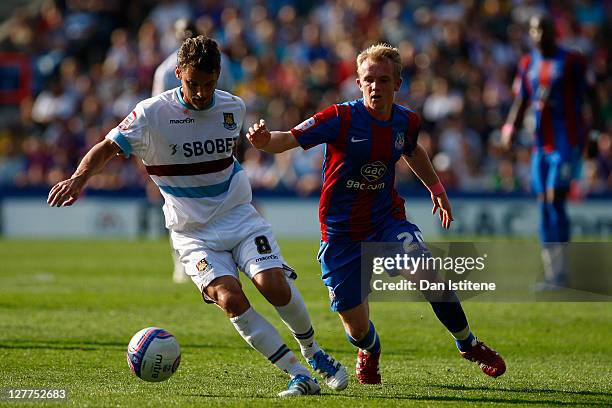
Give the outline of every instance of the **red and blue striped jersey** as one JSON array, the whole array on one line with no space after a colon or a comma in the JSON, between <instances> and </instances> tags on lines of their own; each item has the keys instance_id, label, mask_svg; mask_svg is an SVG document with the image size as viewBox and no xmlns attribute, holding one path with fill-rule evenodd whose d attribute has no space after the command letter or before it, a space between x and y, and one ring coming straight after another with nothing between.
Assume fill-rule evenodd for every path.
<instances>
[{"instance_id":1,"label":"red and blue striped jersey","mask_svg":"<svg viewBox=\"0 0 612 408\"><path fill-rule=\"evenodd\" d=\"M593 74L588 71L586 59L581 54L559 47L552 58L544 58L538 49L520 59L517 75L513 87L514 95L519 95L528 102L528 111L534 123L530 127L535 136L535 146L547 152L558 151L564 157L577 148L582 150L585 140L585 125L582 113L584 97L587 86L592 86L594 81Z\"/></svg>"},{"instance_id":2,"label":"red and blue striped jersey","mask_svg":"<svg viewBox=\"0 0 612 408\"><path fill-rule=\"evenodd\" d=\"M326 146L323 167L323 185L320 199L319 212L322 241L360 241L365 239L390 216L400 219L405 219L404 201L398 194L395 188L395 165L402 154L410 156L416 146L421 123L418 115L409 109L397 104L393 105L391 120L382 122L373 118L365 108L362 98L354 101L332 105L290 130L304 150L324 142Z\"/></svg>"}]
</instances>

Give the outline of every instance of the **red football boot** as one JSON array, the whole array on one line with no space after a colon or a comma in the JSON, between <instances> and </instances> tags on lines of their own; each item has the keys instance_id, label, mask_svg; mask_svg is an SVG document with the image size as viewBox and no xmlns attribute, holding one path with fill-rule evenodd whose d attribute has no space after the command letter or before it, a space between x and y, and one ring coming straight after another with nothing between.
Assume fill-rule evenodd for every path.
<instances>
[{"instance_id":1,"label":"red football boot","mask_svg":"<svg viewBox=\"0 0 612 408\"><path fill-rule=\"evenodd\" d=\"M360 384L381 384L381 378L379 368L380 351L375 355L359 349L357 357L356 370L356 376Z\"/></svg>"},{"instance_id":2,"label":"red football boot","mask_svg":"<svg viewBox=\"0 0 612 408\"><path fill-rule=\"evenodd\" d=\"M460 355L464 358L471 361L476 362L484 373L492 377L497 377L502 375L506 370L506 366L502 357L494 350L490 348L480 341L478 341L476 345L472 347L472 349L466 352L460 352Z\"/></svg>"}]
</instances>

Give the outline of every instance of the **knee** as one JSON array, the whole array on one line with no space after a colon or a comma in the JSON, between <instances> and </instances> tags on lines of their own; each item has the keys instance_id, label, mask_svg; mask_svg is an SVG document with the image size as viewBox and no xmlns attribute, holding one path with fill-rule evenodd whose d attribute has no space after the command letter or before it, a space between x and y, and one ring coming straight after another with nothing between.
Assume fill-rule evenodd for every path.
<instances>
[{"instance_id":1,"label":"knee","mask_svg":"<svg viewBox=\"0 0 612 408\"><path fill-rule=\"evenodd\" d=\"M239 284L236 281L236 284L229 284L209 285L206 289L209 297L225 312L229 318L239 316L246 312L250 306L247 298Z\"/></svg>"},{"instance_id":2,"label":"knee","mask_svg":"<svg viewBox=\"0 0 612 408\"><path fill-rule=\"evenodd\" d=\"M276 307L285 306L291 301L291 288L288 283L283 270L279 268L275 268L261 272L254 277L254 282L258 289L270 304Z\"/></svg>"},{"instance_id":3,"label":"knee","mask_svg":"<svg viewBox=\"0 0 612 408\"><path fill-rule=\"evenodd\" d=\"M241 315L249 309L250 305L244 293L240 290L238 291L224 291L220 293L218 297L216 302L219 306L230 317L235 317Z\"/></svg>"}]
</instances>

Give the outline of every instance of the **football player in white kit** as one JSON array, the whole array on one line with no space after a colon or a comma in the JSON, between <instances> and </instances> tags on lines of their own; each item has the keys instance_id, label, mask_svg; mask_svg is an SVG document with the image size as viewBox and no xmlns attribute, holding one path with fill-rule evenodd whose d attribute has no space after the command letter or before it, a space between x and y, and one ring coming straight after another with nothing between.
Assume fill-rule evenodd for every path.
<instances>
[{"instance_id":1,"label":"football player in white kit","mask_svg":"<svg viewBox=\"0 0 612 408\"><path fill-rule=\"evenodd\" d=\"M220 72L220 54L216 41L204 36L184 40L179 50L176 74L181 81L181 86L140 102L126 118L87 153L70 179L61 181L51 188L47 202L52 206L70 206L77 200L88 179L100 171L111 158L118 154L135 155L142 160L148 173L163 194L166 225L187 272L202 294L205 301L216 303L226 314L245 341L291 377L287 390L280 392L278 396L295 396L319 393L320 387L283 341L274 327L250 305L239 283L237 268L247 275L259 291L275 308L298 342L302 353L310 365L333 390L345 389L349 381L346 369L317 346L309 315L301 295L293 283L295 272L285 264L269 225L251 205L251 189L247 178L231 151L240 133L246 110L244 101L231 94L215 88Z\"/></svg>"},{"instance_id":2,"label":"football player in white kit","mask_svg":"<svg viewBox=\"0 0 612 408\"><path fill-rule=\"evenodd\" d=\"M165 91L179 87L181 84L175 72L178 54L178 49L168 56L157 68L155 72L152 87L152 96L158 95ZM196 24L191 19L181 18L174 23L175 35L178 42L181 43L186 39L198 36ZM221 52L221 72L217 84L215 88L231 92L234 86L234 79L229 69L225 69L229 63L227 57ZM172 248L173 267L172 278L175 283L181 283L189 281L189 277L186 273L185 268L180 259L180 255L176 249Z\"/></svg>"}]
</instances>

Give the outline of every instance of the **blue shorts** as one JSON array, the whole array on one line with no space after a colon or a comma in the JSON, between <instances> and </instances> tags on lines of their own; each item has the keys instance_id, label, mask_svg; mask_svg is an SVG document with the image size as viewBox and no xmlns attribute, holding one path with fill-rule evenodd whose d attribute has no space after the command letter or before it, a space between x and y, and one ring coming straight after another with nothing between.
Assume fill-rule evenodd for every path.
<instances>
[{"instance_id":1,"label":"blue shorts","mask_svg":"<svg viewBox=\"0 0 612 408\"><path fill-rule=\"evenodd\" d=\"M395 243L402 244L414 242L423 243L422 231L415 225L405 220L399 220L390 218L379 229L366 239L362 241L338 242L321 242L318 258L321 265L322 279L329 292L331 311L345 311L357 306L365 301L370 291L368 284L364 285L364 281L369 283L372 271L363 271L370 276L362 276L361 269L361 244L366 242Z\"/></svg>"},{"instance_id":2,"label":"blue shorts","mask_svg":"<svg viewBox=\"0 0 612 408\"><path fill-rule=\"evenodd\" d=\"M575 178L577 178L580 171L581 162L580 151L577 149L571 152L569 157L564 157L557 151L545 152L540 149L535 149L532 155L531 170L532 182L532 186L534 193L541 194L550 189L569 189L571 181Z\"/></svg>"}]
</instances>

